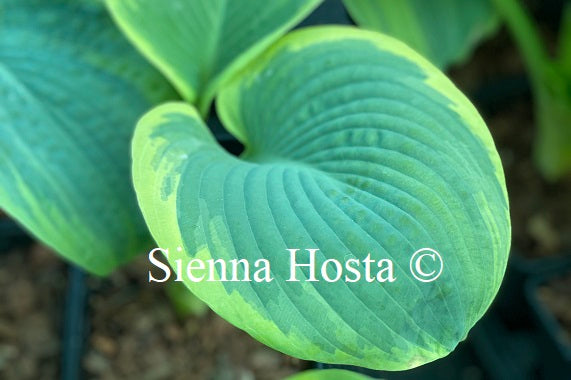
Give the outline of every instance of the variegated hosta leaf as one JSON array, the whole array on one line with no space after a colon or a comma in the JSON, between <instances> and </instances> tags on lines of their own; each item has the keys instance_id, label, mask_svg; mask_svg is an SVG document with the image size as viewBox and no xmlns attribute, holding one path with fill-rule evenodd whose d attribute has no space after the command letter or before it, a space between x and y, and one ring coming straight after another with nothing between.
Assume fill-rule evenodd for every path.
<instances>
[{"instance_id":1,"label":"variegated hosta leaf","mask_svg":"<svg viewBox=\"0 0 571 380\"><path fill-rule=\"evenodd\" d=\"M154 109L143 118L136 129L133 146L135 188L145 218L159 246L169 250L169 260L174 266L180 258L183 270L190 259L247 259L253 269L257 259L266 258L271 264L272 282L195 282L183 272L187 286L221 316L273 348L300 358L393 370L411 368L446 355L460 342L489 306L503 278L510 242L509 212L502 167L489 132L476 110L443 74L407 46L389 37L348 27L320 27L297 31L283 38L220 95L216 104L226 128L247 146L241 158L230 156L219 146L192 107L174 102ZM391 259L394 263L395 282L325 282L318 270L327 258L343 263L352 258L362 260L370 253L373 260ZM441 253L445 269L435 282L417 282L408 269L413 252L426 246ZM316 260L319 282L307 282L309 268L298 269L298 282L290 282L289 249L320 248ZM300 262L308 263L308 253L300 254Z\"/></svg>"},{"instance_id":2,"label":"variegated hosta leaf","mask_svg":"<svg viewBox=\"0 0 571 380\"><path fill-rule=\"evenodd\" d=\"M343 0L350 14L357 24L365 28L388 34L405 42L432 62L439 67L444 68L452 64L465 59L480 40L495 31L498 24L498 17L493 5L490 0L404 0L397 1L387 0Z\"/></svg>"},{"instance_id":3,"label":"variegated hosta leaf","mask_svg":"<svg viewBox=\"0 0 571 380\"><path fill-rule=\"evenodd\" d=\"M198 103L200 109L205 112L220 85L313 10L323 0L170 0L166 1L146 0L106 0L109 8L118 24L147 58L152 62L169 78L185 99L192 103Z\"/></svg>"},{"instance_id":4,"label":"variegated hosta leaf","mask_svg":"<svg viewBox=\"0 0 571 380\"><path fill-rule=\"evenodd\" d=\"M299 373L288 377L283 380L371 380L372 378L358 373L345 370L335 369L329 369L321 370L315 369L304 371Z\"/></svg>"},{"instance_id":5,"label":"variegated hosta leaf","mask_svg":"<svg viewBox=\"0 0 571 380\"><path fill-rule=\"evenodd\" d=\"M60 0L3 0L0 9L0 205L35 235L64 256L88 270L98 274L105 274L143 249L150 239L136 201L130 177L129 143L138 117L155 103L174 93L166 81L134 51L113 24L102 5L94 1Z\"/></svg>"}]
</instances>

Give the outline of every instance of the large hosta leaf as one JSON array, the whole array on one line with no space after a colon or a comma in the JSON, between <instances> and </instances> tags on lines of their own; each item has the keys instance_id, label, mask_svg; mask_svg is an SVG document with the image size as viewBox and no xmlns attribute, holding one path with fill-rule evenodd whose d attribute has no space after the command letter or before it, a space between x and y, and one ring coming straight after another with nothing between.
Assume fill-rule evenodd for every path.
<instances>
[{"instance_id":1,"label":"large hosta leaf","mask_svg":"<svg viewBox=\"0 0 571 380\"><path fill-rule=\"evenodd\" d=\"M402 0L398 1L386 0L343 0L349 12L356 23L365 28L385 33L402 40L429 59L433 63L442 68L464 59L478 42L495 30L498 23L498 17L493 5L489 0Z\"/></svg>"},{"instance_id":2,"label":"large hosta leaf","mask_svg":"<svg viewBox=\"0 0 571 380\"><path fill-rule=\"evenodd\" d=\"M164 79L140 58L116 29L102 6L93 1L57 0L3 0L0 9L0 205L38 237L63 255L92 272L104 274L139 251L148 238L148 233L138 209L130 178L129 143L137 118L155 103L172 91Z\"/></svg>"},{"instance_id":3,"label":"large hosta leaf","mask_svg":"<svg viewBox=\"0 0 571 380\"><path fill-rule=\"evenodd\" d=\"M184 266L191 259L247 259L253 267L258 258L270 260L273 282L194 282L183 274L189 288L223 317L271 347L301 358L395 370L410 368L446 355L461 341L490 304L499 287L506 264L510 240L508 203L500 160L486 126L472 105L438 70L404 44L376 33L338 26L303 29L282 39L240 78L220 93L218 110L226 127L247 146L240 159L228 154L218 145L192 106L176 103L164 105L144 116L136 130L133 145L135 189L146 220L158 245L169 250L169 260L174 266L180 258ZM363 261L369 252L374 260L393 259L395 282L296 282L290 282L289 249L319 248L317 268L329 257L344 262L352 257ZM437 250L445 260L441 276L432 283L418 282L409 271L410 258L416 250L427 247ZM309 276L307 268L298 271L298 280ZM306 251L299 260L308 263Z\"/></svg>"},{"instance_id":4,"label":"large hosta leaf","mask_svg":"<svg viewBox=\"0 0 571 380\"><path fill-rule=\"evenodd\" d=\"M169 78L186 100L192 103L198 103L201 110L205 113L215 92L223 82L303 18L323 0L182 0L170 1L142 0L106 0L109 8L117 22L143 54L152 62Z\"/></svg>"}]
</instances>

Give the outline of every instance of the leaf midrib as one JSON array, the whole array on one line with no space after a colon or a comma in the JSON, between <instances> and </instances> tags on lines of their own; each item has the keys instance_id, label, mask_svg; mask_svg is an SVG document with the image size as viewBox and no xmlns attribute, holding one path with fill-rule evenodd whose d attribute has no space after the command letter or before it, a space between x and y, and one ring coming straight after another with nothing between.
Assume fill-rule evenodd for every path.
<instances>
[{"instance_id":1,"label":"leaf midrib","mask_svg":"<svg viewBox=\"0 0 571 380\"><path fill-rule=\"evenodd\" d=\"M196 91L200 98L201 94L205 94L213 78L215 64L219 57L220 53L221 40L225 23L228 5L228 0L221 0L221 7L218 13L219 16L217 20L217 24L213 26L212 30L213 37L211 41L211 49L208 54L200 81L199 87Z\"/></svg>"}]
</instances>

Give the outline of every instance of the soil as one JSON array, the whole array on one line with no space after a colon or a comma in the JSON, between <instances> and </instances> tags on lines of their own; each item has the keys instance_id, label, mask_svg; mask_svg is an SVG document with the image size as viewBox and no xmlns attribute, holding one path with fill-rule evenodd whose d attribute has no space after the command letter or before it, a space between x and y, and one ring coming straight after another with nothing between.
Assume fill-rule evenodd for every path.
<instances>
[{"instance_id":1,"label":"soil","mask_svg":"<svg viewBox=\"0 0 571 380\"><path fill-rule=\"evenodd\" d=\"M91 311L92 324L89 349L85 357L84 366L90 378L111 379L216 379L224 380L279 379L308 367L308 363L285 355L268 348L211 312L201 317L178 318L165 294L165 284L148 283L147 273L151 268L145 256L127 267L115 273L107 279L91 279Z\"/></svg>"},{"instance_id":2,"label":"soil","mask_svg":"<svg viewBox=\"0 0 571 380\"><path fill-rule=\"evenodd\" d=\"M539 298L555 318L560 325L561 339L571 350L571 270L569 272L553 279L541 286L539 288L537 292Z\"/></svg>"},{"instance_id":3,"label":"soil","mask_svg":"<svg viewBox=\"0 0 571 380\"><path fill-rule=\"evenodd\" d=\"M235 380L280 379L309 367L309 363L284 355L263 345L211 312L199 317L178 318L165 292L164 285L147 283L148 262L144 256L105 279L89 277L90 298L89 315L91 325L83 365L86 379L198 379ZM45 247L35 244L25 249L16 249L0 255L0 347L0 378L5 380L54 379L58 377L61 352L61 331L67 272L65 263Z\"/></svg>"},{"instance_id":4,"label":"soil","mask_svg":"<svg viewBox=\"0 0 571 380\"><path fill-rule=\"evenodd\" d=\"M65 263L51 252L38 244L27 249L16 249L0 255L0 378L8 380L45 379L56 379L59 370L60 338L59 329L63 307L64 292L66 284Z\"/></svg>"}]
</instances>

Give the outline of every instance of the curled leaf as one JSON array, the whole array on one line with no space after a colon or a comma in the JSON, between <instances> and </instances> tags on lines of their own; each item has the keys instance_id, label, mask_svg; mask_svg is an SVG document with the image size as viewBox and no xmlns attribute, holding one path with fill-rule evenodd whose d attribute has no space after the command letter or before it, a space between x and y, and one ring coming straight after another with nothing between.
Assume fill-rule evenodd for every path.
<instances>
[{"instance_id":1,"label":"curled leaf","mask_svg":"<svg viewBox=\"0 0 571 380\"><path fill-rule=\"evenodd\" d=\"M489 306L503 278L510 242L510 227L507 197L501 163L488 130L473 106L441 72L401 42L381 34L344 27L319 27L295 31L279 41L222 92L216 103L225 127L245 144L246 150L240 158L230 155L217 143L193 107L175 102L152 110L138 124L133 143L133 174L138 199L147 223L159 246L168 250L170 263L215 259L243 259L250 264L250 278L257 260L266 259L271 265L271 281L230 281L232 274L215 266L216 278L229 281L196 281L182 273L188 287L224 318L271 347L297 357L324 362L351 364L378 369L403 370L440 358L454 349ZM360 281L326 281L318 269L319 281L310 282L311 272L308 267L294 269L298 281L291 281L291 249L298 249L300 262L309 263L308 248L319 248L314 261L319 269L328 258L344 263L351 259L391 260L395 281L366 281L362 265ZM411 254L426 246L442 254L444 269L436 282L418 282L410 272ZM325 275L335 276L331 266ZM236 277L244 280L243 268Z\"/></svg>"}]
</instances>

